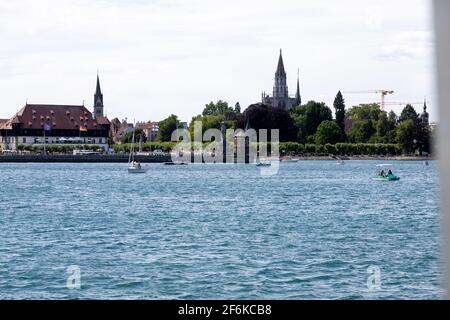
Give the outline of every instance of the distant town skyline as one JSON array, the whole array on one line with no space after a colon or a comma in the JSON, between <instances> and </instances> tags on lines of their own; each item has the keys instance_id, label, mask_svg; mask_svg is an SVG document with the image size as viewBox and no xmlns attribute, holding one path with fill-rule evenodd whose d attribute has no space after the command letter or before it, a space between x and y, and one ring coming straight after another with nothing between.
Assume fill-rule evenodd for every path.
<instances>
[{"instance_id":1,"label":"distant town skyline","mask_svg":"<svg viewBox=\"0 0 450 320\"><path fill-rule=\"evenodd\" d=\"M145 120L160 120L172 114L178 115L182 121L190 121L193 116L200 114L206 103L223 99L233 106L238 101L244 110L249 104L260 102L262 91L271 92L280 48L282 49L290 95L295 93L298 69L300 69L300 84L303 102L310 100L324 101L331 107L337 91L394 90L395 94L388 97L388 101L403 102L418 102L427 97L431 121L438 121L434 87L433 52L430 3L426 0L398 1L363 1L347 0L336 2L323 0L266 2L262 1L139 1L73 1L69 0L57 1L45 0L37 2L30 1L0 2L0 39L2 46L0 57L0 90L2 94L1 118L8 118L28 103L83 104L89 109L93 111L95 86L98 69L104 97L105 114L110 118ZM377 94L344 95L348 108L355 104L380 101ZM403 106L388 106L399 114ZM416 106L416 111L421 113L421 106Z\"/></svg>"}]
</instances>

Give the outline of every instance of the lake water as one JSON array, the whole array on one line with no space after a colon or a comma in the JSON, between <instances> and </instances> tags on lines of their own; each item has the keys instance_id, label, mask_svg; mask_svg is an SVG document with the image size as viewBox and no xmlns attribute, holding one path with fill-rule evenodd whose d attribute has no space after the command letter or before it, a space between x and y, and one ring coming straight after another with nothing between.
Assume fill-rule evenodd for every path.
<instances>
[{"instance_id":1,"label":"lake water","mask_svg":"<svg viewBox=\"0 0 450 320\"><path fill-rule=\"evenodd\" d=\"M374 173L376 161L351 161L342 166L330 161L306 161L297 163L282 163L279 174L273 177L261 177L259 168L253 165L212 165L166 166L154 164L146 175L129 175L124 164L0 164L0 299L342 299L428 299L441 297L438 227L438 181L437 164L433 161L428 168L421 162L395 162L395 173L403 179L397 183L372 182L368 178ZM66 287L69 266L79 266L81 278L80 290L70 290Z\"/></svg>"}]
</instances>

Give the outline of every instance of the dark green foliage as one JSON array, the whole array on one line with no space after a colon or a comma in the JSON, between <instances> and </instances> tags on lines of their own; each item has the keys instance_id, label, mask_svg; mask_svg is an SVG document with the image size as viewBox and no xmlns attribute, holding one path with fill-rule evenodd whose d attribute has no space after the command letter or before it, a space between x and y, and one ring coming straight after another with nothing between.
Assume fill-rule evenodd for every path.
<instances>
[{"instance_id":1,"label":"dark green foliage","mask_svg":"<svg viewBox=\"0 0 450 320\"><path fill-rule=\"evenodd\" d=\"M147 138L145 134L142 129L136 129L135 132L135 142L139 142L142 136L142 142L146 142L147 140ZM131 143L132 141L133 131L129 131L131 132L126 133L121 142L124 143Z\"/></svg>"},{"instance_id":2,"label":"dark green foliage","mask_svg":"<svg viewBox=\"0 0 450 320\"><path fill-rule=\"evenodd\" d=\"M211 102L205 106L205 107L202 114L204 116L222 116L226 118L226 119L233 118L235 115L235 110L229 106L227 102L220 100L216 102L218 103Z\"/></svg>"},{"instance_id":3,"label":"dark green foliage","mask_svg":"<svg viewBox=\"0 0 450 320\"><path fill-rule=\"evenodd\" d=\"M345 105L345 101L343 97L341 92L339 91L335 98L333 106L334 106L335 112L336 123L337 123L341 130L342 140L344 139L345 135L345 112L346 114Z\"/></svg>"},{"instance_id":4,"label":"dark green foliage","mask_svg":"<svg viewBox=\"0 0 450 320\"><path fill-rule=\"evenodd\" d=\"M222 128L222 123L225 123L225 127L228 129L234 129L236 125L235 121L227 120L226 121L224 116L217 115L205 116L199 115L197 116L192 118L191 122L189 126L189 130L191 135L191 138L194 139L195 122L201 122L202 124L202 134L204 134L207 130L212 129L216 129L221 130Z\"/></svg>"},{"instance_id":5,"label":"dark green foliage","mask_svg":"<svg viewBox=\"0 0 450 320\"><path fill-rule=\"evenodd\" d=\"M244 120L247 125L248 122L251 128L257 131L261 129L266 129L270 130L275 129L280 129L280 142L289 141L296 141L297 129L292 118L290 116L288 112L281 108L274 108L260 103L249 106L244 113Z\"/></svg>"},{"instance_id":6,"label":"dark green foliage","mask_svg":"<svg viewBox=\"0 0 450 320\"><path fill-rule=\"evenodd\" d=\"M317 130L316 137L316 144L322 144L320 145L331 144L335 144L341 140L342 134L341 129L336 122L328 120L327 121L323 121L319 126Z\"/></svg>"},{"instance_id":7,"label":"dark green foliage","mask_svg":"<svg viewBox=\"0 0 450 320\"><path fill-rule=\"evenodd\" d=\"M381 138L385 137L388 133L390 130L390 126L387 114L385 113L387 112L381 112L378 120L376 124L376 132L378 137Z\"/></svg>"},{"instance_id":8,"label":"dark green foliage","mask_svg":"<svg viewBox=\"0 0 450 320\"><path fill-rule=\"evenodd\" d=\"M158 123L159 127L159 130L157 136L157 140L161 142L170 142L172 137L172 133L176 130L179 122L178 117L175 115L171 115L171 116L163 120Z\"/></svg>"},{"instance_id":9,"label":"dark green foliage","mask_svg":"<svg viewBox=\"0 0 450 320\"><path fill-rule=\"evenodd\" d=\"M416 126L414 121L410 119L406 119L408 120L401 121L397 127L396 130L396 137L397 143L398 143L402 146L404 151L407 153L411 153L414 149L416 142L417 142L416 137L417 137L416 132Z\"/></svg>"},{"instance_id":10,"label":"dark green foliage","mask_svg":"<svg viewBox=\"0 0 450 320\"><path fill-rule=\"evenodd\" d=\"M241 107L239 102L237 102L235 106L234 112L237 114L240 114L241 112Z\"/></svg>"},{"instance_id":11,"label":"dark green foliage","mask_svg":"<svg viewBox=\"0 0 450 320\"><path fill-rule=\"evenodd\" d=\"M418 115L414 108L410 105L408 104L403 110L400 116L400 122L408 120L412 120L414 123L418 119Z\"/></svg>"},{"instance_id":12,"label":"dark green foliage","mask_svg":"<svg viewBox=\"0 0 450 320\"><path fill-rule=\"evenodd\" d=\"M368 155L374 155L393 156L399 155L402 153L402 149L400 145L394 144L366 144L360 143L356 144L346 143L339 143L335 145L336 151L336 155L343 156Z\"/></svg>"},{"instance_id":13,"label":"dark green foliage","mask_svg":"<svg viewBox=\"0 0 450 320\"><path fill-rule=\"evenodd\" d=\"M142 150L146 152L155 151L153 150L159 149L164 151L167 152L171 151L175 146L177 142L147 142L142 145ZM117 144L113 146L114 151L117 153L125 152L126 153L130 152L131 148L131 144L121 144L119 145ZM139 149L138 148L138 144L135 144L135 150Z\"/></svg>"},{"instance_id":14,"label":"dark green foliage","mask_svg":"<svg viewBox=\"0 0 450 320\"><path fill-rule=\"evenodd\" d=\"M382 113L380 106L377 104L362 104L358 106L355 106L349 109L346 115L349 118L353 120L367 120L378 121L381 111Z\"/></svg>"},{"instance_id":15,"label":"dark green foliage","mask_svg":"<svg viewBox=\"0 0 450 320\"><path fill-rule=\"evenodd\" d=\"M323 121L332 120L332 110L323 103L319 103L314 101L310 101L305 105L301 105L292 109L290 112L291 116L294 120L295 125L298 127L299 131L297 136L300 142L308 142L308 137L316 134L317 130L319 126Z\"/></svg>"},{"instance_id":16,"label":"dark green foliage","mask_svg":"<svg viewBox=\"0 0 450 320\"><path fill-rule=\"evenodd\" d=\"M372 120L368 120L366 121L362 121L355 123L349 131L347 135L350 142L355 143L365 143L369 141L375 132L375 128L374 128Z\"/></svg>"}]
</instances>

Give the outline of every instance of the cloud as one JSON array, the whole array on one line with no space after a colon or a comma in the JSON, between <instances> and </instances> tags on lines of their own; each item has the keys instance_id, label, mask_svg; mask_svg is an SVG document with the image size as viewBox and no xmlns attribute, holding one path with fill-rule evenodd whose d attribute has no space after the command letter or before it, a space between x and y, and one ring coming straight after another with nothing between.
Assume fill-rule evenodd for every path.
<instances>
[{"instance_id":1,"label":"cloud","mask_svg":"<svg viewBox=\"0 0 450 320\"><path fill-rule=\"evenodd\" d=\"M426 59L430 57L433 49L433 46L431 32L419 31L407 31L394 35L396 36L387 39L387 43L381 46L380 50L376 56L381 59L397 60L402 59Z\"/></svg>"},{"instance_id":2,"label":"cloud","mask_svg":"<svg viewBox=\"0 0 450 320\"><path fill-rule=\"evenodd\" d=\"M425 95L432 96L431 54L432 50L430 12L427 0L370 1L342 0L287 1L189 0L130 1L108 0L27 0L10 1L0 0L0 91L4 93L0 110L0 117L8 117L22 104L27 96L31 102L76 103L92 100L97 68L100 72L108 116L128 117L143 120L159 120L173 112L188 122L193 115L201 113L203 106L211 100L223 99L234 105L237 100L244 107L259 100L262 91L271 92L279 47L283 49L290 88L294 89L297 67L301 70L302 91L306 100L325 97L325 102L330 105L336 92L341 88L368 89L391 86L407 98L416 99ZM349 104L358 102L352 97L346 97Z\"/></svg>"}]
</instances>

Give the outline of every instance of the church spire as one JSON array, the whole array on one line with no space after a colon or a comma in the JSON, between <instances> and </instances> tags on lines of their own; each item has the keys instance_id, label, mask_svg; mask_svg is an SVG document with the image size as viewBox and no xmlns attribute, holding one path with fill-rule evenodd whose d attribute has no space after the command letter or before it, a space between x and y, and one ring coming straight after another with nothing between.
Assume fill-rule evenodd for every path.
<instances>
[{"instance_id":1,"label":"church spire","mask_svg":"<svg viewBox=\"0 0 450 320\"><path fill-rule=\"evenodd\" d=\"M299 70L298 68L297 77L297 89L295 97L296 101L295 100L296 106L301 105L301 96L300 92L299 75Z\"/></svg>"},{"instance_id":2,"label":"church spire","mask_svg":"<svg viewBox=\"0 0 450 320\"><path fill-rule=\"evenodd\" d=\"M101 90L99 76L97 73L97 80L96 91L96 95L99 96L101 95Z\"/></svg>"},{"instance_id":3,"label":"church spire","mask_svg":"<svg viewBox=\"0 0 450 320\"><path fill-rule=\"evenodd\" d=\"M99 77L98 72L97 74L97 78L96 91L94 97L94 115L93 113L94 119L98 117L103 117L103 112L104 108L103 101L103 95L101 89Z\"/></svg>"},{"instance_id":4,"label":"church spire","mask_svg":"<svg viewBox=\"0 0 450 320\"><path fill-rule=\"evenodd\" d=\"M423 112L420 116L421 119L424 124L427 125L429 124L429 113L427 111L427 103L425 98L424 101Z\"/></svg>"},{"instance_id":5,"label":"church spire","mask_svg":"<svg viewBox=\"0 0 450 320\"><path fill-rule=\"evenodd\" d=\"M276 75L281 76L286 76L286 73L284 67L283 59L282 55L282 51L280 48L280 52L278 64L277 68Z\"/></svg>"}]
</instances>

